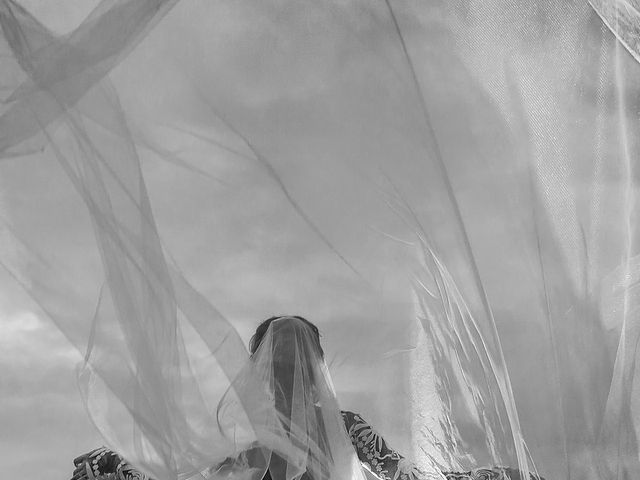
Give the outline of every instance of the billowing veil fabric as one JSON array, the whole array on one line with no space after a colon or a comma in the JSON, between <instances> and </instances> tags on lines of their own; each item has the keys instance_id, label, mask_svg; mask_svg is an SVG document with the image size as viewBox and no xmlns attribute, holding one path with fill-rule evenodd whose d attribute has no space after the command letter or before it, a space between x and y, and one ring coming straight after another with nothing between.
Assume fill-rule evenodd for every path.
<instances>
[{"instance_id":1,"label":"billowing veil fabric","mask_svg":"<svg viewBox=\"0 0 640 480\"><path fill-rule=\"evenodd\" d=\"M241 339L261 317L290 312L310 318L323 330L339 407L362 413L424 470L436 464L441 471L463 471L482 466L507 465L551 479L640 479L639 278L638 209L640 6L633 0L430 0L259 0L103 0L78 24L58 32L16 0L0 0L0 155L2 291L15 307L51 321L86 358L77 372L88 413L109 446L156 480L223 475L256 479L269 465L287 480L307 471L315 478L358 478L360 473L338 424L336 402L325 370L301 328L276 336L277 322L252 361ZM296 367L276 376L278 357L295 335ZM257 444L255 467L229 461Z\"/></svg>"}]
</instances>

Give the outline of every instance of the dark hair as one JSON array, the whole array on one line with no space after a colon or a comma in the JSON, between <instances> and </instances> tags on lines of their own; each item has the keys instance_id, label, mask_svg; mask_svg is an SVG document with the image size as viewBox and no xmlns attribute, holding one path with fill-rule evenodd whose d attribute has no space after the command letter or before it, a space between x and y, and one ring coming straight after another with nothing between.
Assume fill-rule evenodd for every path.
<instances>
[{"instance_id":1,"label":"dark hair","mask_svg":"<svg viewBox=\"0 0 640 480\"><path fill-rule=\"evenodd\" d=\"M249 345L249 350L252 355L255 353L262 341L271 323L276 320L289 317L297 319L303 322L310 327L314 335L316 341L316 345L323 357L324 357L324 353L320 344L320 332L316 326L306 319L300 316L273 316L259 324L253 336L251 337Z\"/></svg>"}]
</instances>

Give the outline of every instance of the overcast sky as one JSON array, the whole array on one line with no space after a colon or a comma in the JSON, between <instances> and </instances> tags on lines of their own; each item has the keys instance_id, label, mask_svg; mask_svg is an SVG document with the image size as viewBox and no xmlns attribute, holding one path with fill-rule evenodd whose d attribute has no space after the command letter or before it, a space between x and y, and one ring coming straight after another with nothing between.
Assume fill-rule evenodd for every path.
<instances>
[{"instance_id":1,"label":"overcast sky","mask_svg":"<svg viewBox=\"0 0 640 480\"><path fill-rule=\"evenodd\" d=\"M406 335L413 318L408 274L394 274L393 264L415 255L408 246L384 236L384 229L354 232L341 223L352 215L373 216L378 209L388 209L380 199L363 209L364 201L335 223L312 226L293 208L284 191L242 141L230 134L201 99L193 96L194 86L208 93L207 85L193 83L212 76L194 69L212 69L229 61L234 68L215 75L224 84L208 100L224 107L228 99L215 97L227 88L241 99L234 111L268 105L281 111L279 122L238 125L259 139L295 126L311 107L320 110L318 117L335 114L310 103L298 112L292 106L302 98L327 89L327 72L315 76L331 62L331 69L342 70L331 44L318 49L319 58L293 67L296 88L287 88L286 55L297 46L286 44L288 32L278 32L279 19L269 18L269 11L248 19L244 8L219 7L199 26L193 11L210 8L203 2L186 2L162 22L159 28L112 76L141 145L140 155L161 237L188 279L226 315L247 342L258 321L274 314L302 314L318 324L343 407L378 417L378 427L403 431L393 417L402 414L398 401L406 405L405 378L393 372L406 363L406 349L416 343ZM74 374L84 352L72 347L48 316L23 294L12 278L2 277L0 353L2 376L0 387L0 449L4 472L9 478L70 477L73 457L104 443L83 409ZM4 261L29 272L31 248L38 250L58 275L60 292L68 286L75 296L58 313L89 318L103 278L88 217L80 200L60 170L50 149L41 154L21 157L6 168L3 180L6 204L4 218L19 227L11 241L5 231L3 247ZM61 34L74 29L97 2L57 1L20 2L54 32ZM346 129L341 133L305 128L290 135L289 152L268 152L270 156L289 159L329 137L347 137L360 128L335 112L338 122L330 128ZM250 44L243 52L241 44L229 51L215 40L239 37L257 25L276 46L277 65L261 65ZM362 194L362 185L351 191L341 184L332 191L313 193L327 202L301 205L311 218L330 218L335 208L349 208L352 198ZM315 179L326 185L346 180L336 159L318 158L328 162L316 168ZM305 175L307 184L296 184L297 172L292 168L286 181L294 197L301 197L301 189L313 187L314 175ZM206 172L208 176L171 164L172 156ZM171 40L194 28L199 32L181 46ZM213 147L206 137L238 150L240 156ZM348 265L334 252L334 248L360 263ZM322 147L325 156L344 149L339 145ZM374 235L378 239L366 245L355 234ZM373 190L380 179L369 178L364 185ZM167 149L165 158L144 145ZM372 384L383 396L371 402ZM212 57L198 64L192 60L204 54ZM22 169L17 162L31 162L33 168ZM237 65L227 55L239 55ZM328 235L319 239L316 227ZM267 149L279 141L263 142ZM261 78L273 83L260 87ZM406 439L395 443L407 448ZM382 251L387 241L392 248Z\"/></svg>"}]
</instances>

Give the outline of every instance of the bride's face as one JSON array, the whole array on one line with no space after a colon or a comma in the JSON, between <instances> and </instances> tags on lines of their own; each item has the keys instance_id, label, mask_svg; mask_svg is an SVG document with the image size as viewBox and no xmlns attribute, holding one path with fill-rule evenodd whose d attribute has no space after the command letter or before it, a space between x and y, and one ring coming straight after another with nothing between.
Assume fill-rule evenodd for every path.
<instances>
[{"instance_id":1,"label":"bride's face","mask_svg":"<svg viewBox=\"0 0 640 480\"><path fill-rule=\"evenodd\" d=\"M282 403L288 404L293 396L297 395L306 390L313 389L315 380L314 369L314 363L320 360L315 343L315 334L311 328L299 319L291 317L285 317L274 321L272 335L272 363L275 395Z\"/></svg>"},{"instance_id":2,"label":"bride's face","mask_svg":"<svg viewBox=\"0 0 640 480\"><path fill-rule=\"evenodd\" d=\"M289 376L293 374L296 369L296 363L298 363L298 369L303 368L302 362L310 361L307 354L308 346L308 337L310 329L305 323L294 317L284 317L275 321L271 327L273 329L272 338L272 348L274 373L277 372L285 376Z\"/></svg>"}]
</instances>

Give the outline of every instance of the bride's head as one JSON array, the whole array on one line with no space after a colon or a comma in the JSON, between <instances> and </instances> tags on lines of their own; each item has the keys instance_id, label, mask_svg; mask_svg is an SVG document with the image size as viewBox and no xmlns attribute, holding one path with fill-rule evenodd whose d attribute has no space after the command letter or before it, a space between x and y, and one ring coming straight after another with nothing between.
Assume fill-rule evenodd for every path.
<instances>
[{"instance_id":1,"label":"bride's head","mask_svg":"<svg viewBox=\"0 0 640 480\"><path fill-rule=\"evenodd\" d=\"M320 342L320 335L317 327L303 317L297 316L276 316L266 320L259 325L250 342L251 361L258 375L266 384L268 389L274 396L276 406L280 412L289 415L292 409L308 409L321 400L320 392L330 392L324 372L324 355Z\"/></svg>"},{"instance_id":2,"label":"bride's head","mask_svg":"<svg viewBox=\"0 0 640 480\"><path fill-rule=\"evenodd\" d=\"M320 342L320 334L318 328L312 323L306 319L300 316L272 316L258 325L254 334L250 340L249 349L251 355L254 355L262 343L265 336L274 322L278 325L274 325L273 334L280 336L284 336L287 331L290 332L297 329L300 331L307 331L309 338L313 340L313 343L322 357L325 357Z\"/></svg>"}]
</instances>

